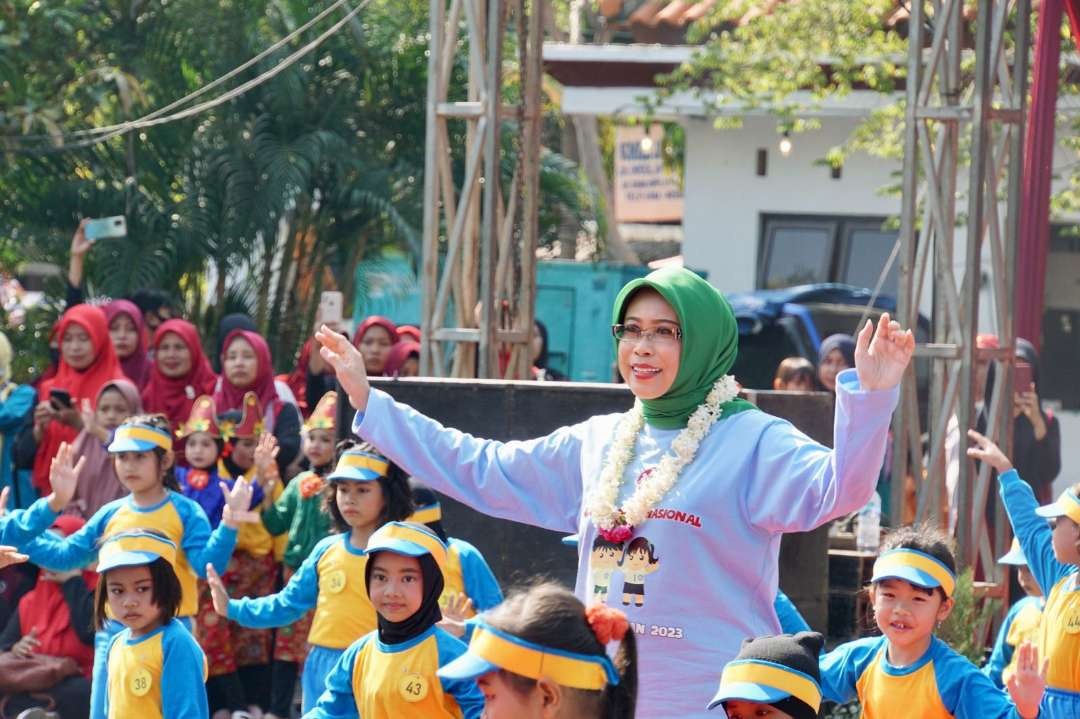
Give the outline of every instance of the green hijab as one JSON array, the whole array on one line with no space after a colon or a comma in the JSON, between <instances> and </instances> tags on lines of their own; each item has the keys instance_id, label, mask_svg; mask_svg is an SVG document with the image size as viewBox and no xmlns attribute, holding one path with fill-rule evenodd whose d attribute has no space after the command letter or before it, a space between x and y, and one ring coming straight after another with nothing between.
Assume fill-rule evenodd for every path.
<instances>
[{"instance_id":1,"label":"green hijab","mask_svg":"<svg viewBox=\"0 0 1080 719\"><path fill-rule=\"evenodd\" d=\"M613 310L613 324L621 323L630 299L635 292L643 288L651 288L660 294L675 310L683 332L680 366L674 383L662 397L641 401L646 422L661 429L677 429L686 427L690 416L703 402L717 380L729 373L737 356L738 332L735 316L729 304L719 291L695 273L683 268L663 268L627 283L616 298ZM752 404L740 398L724 403L720 419L724 419L739 412L756 408Z\"/></svg>"}]
</instances>

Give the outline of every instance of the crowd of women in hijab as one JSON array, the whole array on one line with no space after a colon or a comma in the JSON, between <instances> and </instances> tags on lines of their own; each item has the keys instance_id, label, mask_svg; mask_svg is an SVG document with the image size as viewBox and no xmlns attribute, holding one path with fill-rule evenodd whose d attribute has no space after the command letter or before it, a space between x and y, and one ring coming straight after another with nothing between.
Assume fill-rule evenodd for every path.
<instances>
[{"instance_id":1,"label":"crowd of women in hijab","mask_svg":"<svg viewBox=\"0 0 1080 719\"><path fill-rule=\"evenodd\" d=\"M1080 717L1080 590L1080 500L1075 489L1041 506L1019 453L1013 462L977 431L965 443L969 457L994 467L1018 546L1006 563L1024 560L1028 585L1042 592L1037 621L1018 611L993 669L979 670L935 635L956 604L957 567L948 538L929 528L897 529L885 537L868 589L877 632L829 651L778 589L778 548L783 534L809 531L860 509L876 491L900 383L914 352L913 334L885 315L850 337L828 338L811 379L835 394L834 447L828 448L743 399L731 370L739 346L735 318L720 292L690 271L668 267L625 285L612 308L610 330L618 371L636 400L627 412L596 416L529 441L489 441L443 425L368 383L371 376L414 374L419 334L372 316L350 333L321 323L289 373L277 376L267 342L247 316L226 316L212 344L152 293L101 304L74 292L54 331L56 362L29 385L10 377L11 345L1 336L4 514L0 521L6 625L0 638L0 713L25 717L489 717L817 717L831 704L859 701L866 716ZM452 498L483 514L561 532L578 548L575 588L533 579L505 592L481 553L443 522L442 497ZM1051 433L1046 418L1032 441Z\"/></svg>"}]
</instances>

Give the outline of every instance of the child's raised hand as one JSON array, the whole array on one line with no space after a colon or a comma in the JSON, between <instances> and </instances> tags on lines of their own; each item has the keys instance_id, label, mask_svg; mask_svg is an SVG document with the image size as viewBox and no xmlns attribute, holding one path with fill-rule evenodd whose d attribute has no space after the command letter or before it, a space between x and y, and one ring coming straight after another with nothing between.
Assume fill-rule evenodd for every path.
<instances>
[{"instance_id":1,"label":"child's raised hand","mask_svg":"<svg viewBox=\"0 0 1080 719\"><path fill-rule=\"evenodd\" d=\"M224 482L219 483L221 490L225 496L226 503L222 515L222 522L229 528L236 529L240 521L248 521L247 517L252 513L249 511L253 492L252 484L242 477L237 479L231 488ZM257 515L254 521L258 521Z\"/></svg>"},{"instance_id":2,"label":"child's raised hand","mask_svg":"<svg viewBox=\"0 0 1080 719\"><path fill-rule=\"evenodd\" d=\"M457 637L463 637L465 632L465 622L473 612L473 601L463 593L459 593L450 596L446 604L442 609L443 620L438 624L444 630Z\"/></svg>"},{"instance_id":3,"label":"child's raised hand","mask_svg":"<svg viewBox=\"0 0 1080 719\"><path fill-rule=\"evenodd\" d=\"M1007 681L1008 692L1021 717L1032 719L1038 716L1040 706L1046 686L1046 677L1048 662L1045 658L1040 664L1038 647L1029 641L1024 641L1017 649L1017 659L1016 670Z\"/></svg>"},{"instance_id":4,"label":"child's raised hand","mask_svg":"<svg viewBox=\"0 0 1080 719\"><path fill-rule=\"evenodd\" d=\"M81 457L75 464L73 447L64 441L52 460L49 477L52 490L48 503L53 511L59 513L71 501L78 483L78 477L86 463L86 457Z\"/></svg>"},{"instance_id":5,"label":"child's raised hand","mask_svg":"<svg viewBox=\"0 0 1080 719\"><path fill-rule=\"evenodd\" d=\"M975 460L987 463L997 471L999 475L1013 468L1012 463L995 443L985 436L974 430L968 429L968 438L977 445L967 450L967 456Z\"/></svg>"},{"instance_id":6,"label":"child's raised hand","mask_svg":"<svg viewBox=\"0 0 1080 719\"><path fill-rule=\"evenodd\" d=\"M206 564L206 580L210 590L214 611L222 617L227 617L228 611L229 596L220 576L219 576L211 563Z\"/></svg>"},{"instance_id":7,"label":"child's raised hand","mask_svg":"<svg viewBox=\"0 0 1080 719\"><path fill-rule=\"evenodd\" d=\"M265 433L260 436L254 452L254 460L256 471L259 476L260 481L265 481L270 474L277 474L270 471L274 465L280 449L275 436L270 433Z\"/></svg>"},{"instance_id":8,"label":"child's raised hand","mask_svg":"<svg viewBox=\"0 0 1080 719\"><path fill-rule=\"evenodd\" d=\"M332 330L323 324L314 337L321 343L320 356L333 367L337 378L348 395L352 406L361 412L366 409L370 388L362 354L345 336Z\"/></svg>"}]
</instances>

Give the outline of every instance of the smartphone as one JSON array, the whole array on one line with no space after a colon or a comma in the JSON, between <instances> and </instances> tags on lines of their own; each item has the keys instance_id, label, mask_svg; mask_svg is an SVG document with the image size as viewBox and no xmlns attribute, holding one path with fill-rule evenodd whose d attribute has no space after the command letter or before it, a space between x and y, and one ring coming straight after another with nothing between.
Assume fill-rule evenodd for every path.
<instances>
[{"instance_id":1,"label":"smartphone","mask_svg":"<svg viewBox=\"0 0 1080 719\"><path fill-rule=\"evenodd\" d=\"M50 391L50 403L56 411L72 408L72 399L70 393L66 390L58 388L52 388Z\"/></svg>"},{"instance_id":2,"label":"smartphone","mask_svg":"<svg viewBox=\"0 0 1080 719\"><path fill-rule=\"evenodd\" d=\"M127 236L126 218L123 216L114 216L105 218L95 219L88 220L83 229L86 237L88 241L94 242L100 239L120 238Z\"/></svg>"},{"instance_id":3,"label":"smartphone","mask_svg":"<svg viewBox=\"0 0 1080 719\"><path fill-rule=\"evenodd\" d=\"M341 324L343 317L343 294L339 291L325 291L321 293L320 310L320 318L323 323L334 323Z\"/></svg>"},{"instance_id":4,"label":"smartphone","mask_svg":"<svg viewBox=\"0 0 1080 719\"><path fill-rule=\"evenodd\" d=\"M1016 362L1014 369L1013 382L1014 393L1025 393L1031 391L1031 386L1033 379L1032 366L1026 362Z\"/></svg>"}]
</instances>

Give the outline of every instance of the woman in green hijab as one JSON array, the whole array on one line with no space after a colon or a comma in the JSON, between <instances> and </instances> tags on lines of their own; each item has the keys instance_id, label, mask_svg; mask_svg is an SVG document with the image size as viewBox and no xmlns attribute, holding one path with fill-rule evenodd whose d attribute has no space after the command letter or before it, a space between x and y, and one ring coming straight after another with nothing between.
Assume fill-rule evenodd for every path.
<instances>
[{"instance_id":1,"label":"woman in green hijab","mask_svg":"<svg viewBox=\"0 0 1080 719\"><path fill-rule=\"evenodd\" d=\"M720 668L736 656L742 639L780 631L772 606L777 590L777 559L781 534L809 530L864 505L874 490L901 378L914 350L914 338L884 315L876 330L868 323L859 334L855 368L838 376L834 451L813 442L788 422L759 411L736 397L738 387L729 373L737 352L737 330L731 309L718 291L691 271L665 268L626 285L616 300L612 320L619 369L637 400L630 412L595 417L529 442L499 442L477 439L429 419L368 385L362 357L345 337L324 329L316 335L357 413L352 429L405 469L439 490L485 513L580 536L577 594L586 603L602 602L624 610L639 638L639 704L640 716L703 716Z\"/></svg>"}]
</instances>

